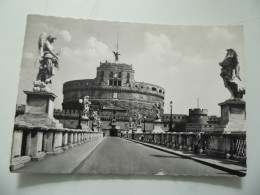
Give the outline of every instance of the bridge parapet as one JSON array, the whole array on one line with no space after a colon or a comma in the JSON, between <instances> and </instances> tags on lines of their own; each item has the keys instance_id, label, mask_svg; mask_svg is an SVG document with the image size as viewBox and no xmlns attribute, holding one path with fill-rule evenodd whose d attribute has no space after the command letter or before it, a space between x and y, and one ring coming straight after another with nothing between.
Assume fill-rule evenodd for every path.
<instances>
[{"instance_id":1,"label":"bridge parapet","mask_svg":"<svg viewBox=\"0 0 260 195\"><path fill-rule=\"evenodd\" d=\"M225 158L234 160L239 161L246 164L246 136L245 132L168 132L166 133L139 133L125 134L124 137L126 138L157 145L163 146L169 148L194 152L196 154L204 154L220 158Z\"/></svg>"},{"instance_id":2,"label":"bridge parapet","mask_svg":"<svg viewBox=\"0 0 260 195\"><path fill-rule=\"evenodd\" d=\"M103 132L93 132L85 130L76 129L60 128L49 128L45 126L41 126L15 125L13 132L13 141L12 146L10 167L10 171L23 167L26 162L33 161L38 161L43 159L47 155L56 155L61 153L68 149L81 144L103 137Z\"/></svg>"}]
</instances>

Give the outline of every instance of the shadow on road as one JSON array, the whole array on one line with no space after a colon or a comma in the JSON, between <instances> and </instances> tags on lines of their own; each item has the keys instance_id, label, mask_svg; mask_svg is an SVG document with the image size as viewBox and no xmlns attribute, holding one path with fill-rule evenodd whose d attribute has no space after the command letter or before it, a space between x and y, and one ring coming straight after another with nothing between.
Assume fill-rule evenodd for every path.
<instances>
[{"instance_id":1,"label":"shadow on road","mask_svg":"<svg viewBox=\"0 0 260 195\"><path fill-rule=\"evenodd\" d=\"M174 156L166 155L151 155L150 153L150 156L162 158L179 158L180 160L181 157Z\"/></svg>"}]
</instances>

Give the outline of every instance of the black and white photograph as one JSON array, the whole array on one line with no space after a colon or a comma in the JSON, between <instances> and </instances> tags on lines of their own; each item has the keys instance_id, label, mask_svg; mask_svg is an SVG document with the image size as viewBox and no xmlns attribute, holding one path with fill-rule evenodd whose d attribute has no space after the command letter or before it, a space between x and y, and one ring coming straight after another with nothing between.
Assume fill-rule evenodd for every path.
<instances>
[{"instance_id":1,"label":"black and white photograph","mask_svg":"<svg viewBox=\"0 0 260 195\"><path fill-rule=\"evenodd\" d=\"M13 173L55 173L127 175L215 176L245 176L247 171L246 114L246 100L244 30L243 25L213 26L183 25L174 25L96 20L59 17L39 15L28 15L23 47L12 139L9 170Z\"/></svg>"}]
</instances>

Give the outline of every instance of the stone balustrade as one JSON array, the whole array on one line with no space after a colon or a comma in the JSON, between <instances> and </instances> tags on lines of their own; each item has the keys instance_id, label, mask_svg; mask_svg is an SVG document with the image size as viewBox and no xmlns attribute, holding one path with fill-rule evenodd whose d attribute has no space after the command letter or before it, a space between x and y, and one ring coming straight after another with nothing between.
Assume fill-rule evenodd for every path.
<instances>
[{"instance_id":1,"label":"stone balustrade","mask_svg":"<svg viewBox=\"0 0 260 195\"><path fill-rule=\"evenodd\" d=\"M245 132L235 132L237 133L229 132L167 132L165 133L141 133L125 134L124 136L125 138L137 140L143 142L149 143L179 150L189 151L198 154L204 154L215 157L220 158L227 158L239 161L246 164L246 136Z\"/></svg>"},{"instance_id":2,"label":"stone balustrade","mask_svg":"<svg viewBox=\"0 0 260 195\"><path fill-rule=\"evenodd\" d=\"M81 144L103 137L103 134L100 132L94 132L90 131L73 129L63 128L55 128L51 129L44 126L34 126L18 125L14 125L13 140L11 155L11 159L10 170L14 170L24 166L25 163L31 161L38 161L44 158L45 155L56 155L61 153L68 149Z\"/></svg>"}]
</instances>

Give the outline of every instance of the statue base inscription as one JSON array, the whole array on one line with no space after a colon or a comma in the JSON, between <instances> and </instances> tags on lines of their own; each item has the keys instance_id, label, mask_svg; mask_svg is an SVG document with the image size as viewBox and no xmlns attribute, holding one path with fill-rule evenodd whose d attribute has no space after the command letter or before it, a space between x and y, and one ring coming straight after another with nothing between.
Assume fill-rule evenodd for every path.
<instances>
[{"instance_id":1,"label":"statue base inscription","mask_svg":"<svg viewBox=\"0 0 260 195\"><path fill-rule=\"evenodd\" d=\"M246 131L245 127L246 115L245 104L246 104L243 100L239 99L234 99L236 100L228 100L224 102L219 104L221 107L221 124L215 129L218 131L228 131L237 132Z\"/></svg>"},{"instance_id":2,"label":"statue base inscription","mask_svg":"<svg viewBox=\"0 0 260 195\"><path fill-rule=\"evenodd\" d=\"M161 120L157 120L155 121L154 122L154 128L152 132L153 133L164 133L164 131L161 127Z\"/></svg>"}]
</instances>

